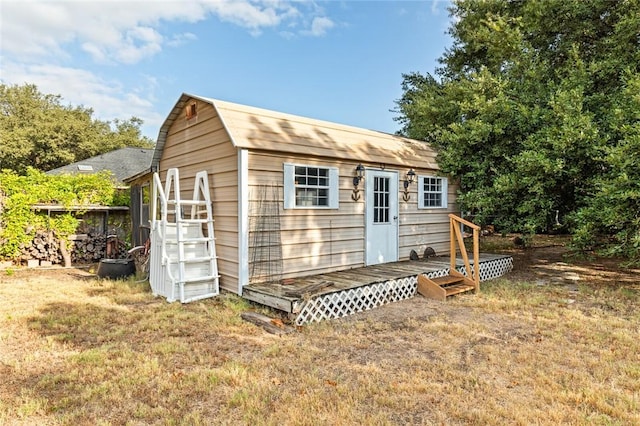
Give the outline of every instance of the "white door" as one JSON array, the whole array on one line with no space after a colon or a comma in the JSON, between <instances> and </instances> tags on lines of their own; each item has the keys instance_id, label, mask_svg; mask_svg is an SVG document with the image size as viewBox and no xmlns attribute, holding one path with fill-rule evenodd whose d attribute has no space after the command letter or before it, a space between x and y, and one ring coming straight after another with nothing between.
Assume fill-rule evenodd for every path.
<instances>
[{"instance_id":1,"label":"white door","mask_svg":"<svg viewBox=\"0 0 640 426\"><path fill-rule=\"evenodd\" d=\"M366 214L366 265L398 261L398 173L393 171L365 170Z\"/></svg>"}]
</instances>

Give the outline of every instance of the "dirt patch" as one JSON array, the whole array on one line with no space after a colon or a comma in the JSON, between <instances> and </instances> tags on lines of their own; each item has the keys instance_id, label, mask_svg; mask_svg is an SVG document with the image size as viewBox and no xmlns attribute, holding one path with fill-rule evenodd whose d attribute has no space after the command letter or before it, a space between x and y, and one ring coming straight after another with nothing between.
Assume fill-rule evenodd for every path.
<instances>
[{"instance_id":1,"label":"dirt patch","mask_svg":"<svg viewBox=\"0 0 640 426\"><path fill-rule=\"evenodd\" d=\"M636 271L618 268L613 260L577 261L568 257L565 249L551 240L530 249L512 248L507 238L493 242L514 257L514 270L505 277L482 284L481 294L463 294L441 303L419 296L345 318L308 325L286 336L274 336L240 318L241 311L260 308L230 294L184 305L152 297L146 283L94 279L82 270L20 270L0 277L0 410L0 424L350 424L640 424L640 371L638 365L640 317L637 308L640 297Z\"/></svg>"},{"instance_id":2,"label":"dirt patch","mask_svg":"<svg viewBox=\"0 0 640 426\"><path fill-rule=\"evenodd\" d=\"M486 297L495 297L496 288L506 282L508 286L514 283L527 283L526 287L538 288L541 292L537 303L544 306L548 304L579 310L588 316L592 310L612 309L611 303L599 299L599 288L629 300L640 298L640 269L621 268L619 259L600 259L595 260L577 259L564 245L568 239L563 236L545 236L535 241L537 245L527 248L505 247L505 238L495 236L494 240L501 242L501 247L496 252L511 255L514 260L513 270L504 277L495 281L481 284L481 298L484 289L490 293ZM396 342L388 345L390 354L397 354L397 345L403 345L403 351L411 351L411 344L402 341L400 335L420 329L421 324L437 322L475 330L475 335L469 345L489 343L500 344L516 341L526 341L535 342L541 340L541 331L531 327L529 321L522 321L514 315L505 322L504 307L497 312L487 312L485 302L478 303L478 296L469 293L451 298L445 302L434 301L420 296L394 303L338 320L348 326L356 323L365 328L368 324L384 324L386 341ZM613 307L625 315L633 315L636 311L630 304ZM384 348L376 348L374 357L379 358L393 357L384 353ZM507 237L507 243L510 247L512 238ZM360 354L361 357L372 356Z\"/></svg>"}]
</instances>

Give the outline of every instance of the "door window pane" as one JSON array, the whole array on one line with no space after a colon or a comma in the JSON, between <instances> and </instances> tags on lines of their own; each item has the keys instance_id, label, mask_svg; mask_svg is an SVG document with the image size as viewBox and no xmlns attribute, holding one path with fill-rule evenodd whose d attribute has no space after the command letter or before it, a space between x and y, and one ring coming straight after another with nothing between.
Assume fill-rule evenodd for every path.
<instances>
[{"instance_id":1,"label":"door window pane","mask_svg":"<svg viewBox=\"0 0 640 426\"><path fill-rule=\"evenodd\" d=\"M386 224L390 223L389 219L390 213L390 208L389 204L390 196L389 190L390 182L390 178L386 177L382 177L374 176L373 213L373 223L377 223Z\"/></svg>"}]
</instances>

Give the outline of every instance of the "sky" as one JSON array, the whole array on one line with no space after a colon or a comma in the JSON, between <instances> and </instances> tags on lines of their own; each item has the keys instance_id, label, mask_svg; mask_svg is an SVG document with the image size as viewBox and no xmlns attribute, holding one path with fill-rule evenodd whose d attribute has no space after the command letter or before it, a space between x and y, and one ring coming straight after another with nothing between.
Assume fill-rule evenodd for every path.
<instances>
[{"instance_id":1,"label":"sky","mask_svg":"<svg viewBox=\"0 0 640 426\"><path fill-rule=\"evenodd\" d=\"M187 93L395 134L400 126L394 119L395 101L401 97L402 74L412 72L433 73L451 40L446 33L450 23L446 0L397 1L189 0L124 1L60 0L54 1L0 0L0 81L5 84L35 84L42 93L62 95L63 104L91 106L95 118L107 121L137 117L143 120L142 133L155 141L162 123L182 93Z\"/></svg>"}]
</instances>

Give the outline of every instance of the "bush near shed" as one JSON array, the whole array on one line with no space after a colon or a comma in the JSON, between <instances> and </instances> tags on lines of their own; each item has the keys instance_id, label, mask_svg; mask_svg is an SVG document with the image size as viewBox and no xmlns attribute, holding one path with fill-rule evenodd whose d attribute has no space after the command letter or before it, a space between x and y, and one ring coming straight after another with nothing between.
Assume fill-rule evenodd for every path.
<instances>
[{"instance_id":1,"label":"bush near shed","mask_svg":"<svg viewBox=\"0 0 640 426\"><path fill-rule=\"evenodd\" d=\"M129 195L116 190L116 182L108 171L89 175L61 175L51 176L30 167L23 176L11 170L3 170L0 174L0 259L13 260L20 254L21 248L30 243L37 232L45 230L54 232L57 237L65 239L77 229L78 221L74 213L66 213L51 217L37 213L32 207L35 204L57 204L65 207L98 205L109 206L129 206Z\"/></svg>"}]
</instances>

